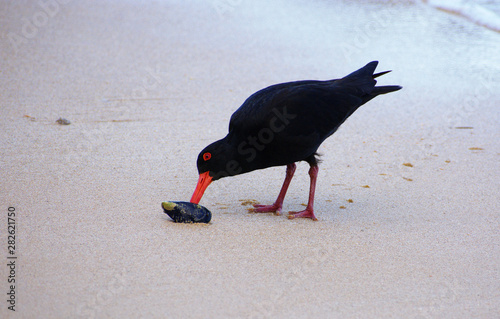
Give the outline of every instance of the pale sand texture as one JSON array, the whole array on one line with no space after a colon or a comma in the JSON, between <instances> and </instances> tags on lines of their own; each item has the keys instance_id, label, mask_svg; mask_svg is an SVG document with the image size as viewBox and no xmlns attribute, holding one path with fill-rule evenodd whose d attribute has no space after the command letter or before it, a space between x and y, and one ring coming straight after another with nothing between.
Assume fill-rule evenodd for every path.
<instances>
[{"instance_id":1,"label":"pale sand texture","mask_svg":"<svg viewBox=\"0 0 500 319\"><path fill-rule=\"evenodd\" d=\"M0 317L19 318L428 318L498 318L500 314L499 242L500 76L500 34L423 5L308 1L206 1L106 1L61 3L45 21L38 1L0 2L2 33L0 60L1 222L2 264L7 264L7 207L15 206L17 214L16 317L6 307L8 267L0 266ZM322 155L315 205L318 222L286 219L286 215L249 214L241 200L273 203L286 173L283 166L218 181L209 186L201 203L214 213L210 225L175 224L161 211L160 202L167 200L189 200L197 180L195 157L205 145L226 135L229 116L252 92L274 83L303 79L339 78L373 60L380 60L378 71L395 70L379 79L381 84L402 84L402 91L374 99L355 113L338 132L320 147ZM283 209L296 210L306 203L309 184L306 163L299 164ZM73 122L65 127L54 122L61 116ZM25 39L14 47L8 35ZM39 27L30 31L26 25L35 18Z\"/></svg>"}]
</instances>

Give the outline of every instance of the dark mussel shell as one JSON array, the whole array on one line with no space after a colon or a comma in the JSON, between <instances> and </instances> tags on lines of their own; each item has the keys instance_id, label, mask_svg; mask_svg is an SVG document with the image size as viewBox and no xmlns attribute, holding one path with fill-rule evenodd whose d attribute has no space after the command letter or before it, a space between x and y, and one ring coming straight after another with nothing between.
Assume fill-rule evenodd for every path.
<instances>
[{"instance_id":1,"label":"dark mussel shell","mask_svg":"<svg viewBox=\"0 0 500 319\"><path fill-rule=\"evenodd\" d=\"M165 213L172 218L174 222L181 223L209 223L212 217L211 213L208 209L203 206L189 202L182 202L179 201L175 202L163 202L162 207Z\"/></svg>"}]
</instances>

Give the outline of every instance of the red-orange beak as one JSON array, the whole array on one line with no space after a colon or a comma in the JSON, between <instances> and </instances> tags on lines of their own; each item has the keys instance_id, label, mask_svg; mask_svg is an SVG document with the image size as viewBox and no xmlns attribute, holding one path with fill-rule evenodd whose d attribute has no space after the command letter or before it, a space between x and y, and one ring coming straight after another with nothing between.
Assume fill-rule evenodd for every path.
<instances>
[{"instance_id":1,"label":"red-orange beak","mask_svg":"<svg viewBox=\"0 0 500 319\"><path fill-rule=\"evenodd\" d=\"M208 186L212 181L212 177L210 176L208 171L201 174L200 174L198 182L195 190L190 201L191 203L198 204L202 197L204 193L204 192Z\"/></svg>"}]
</instances>

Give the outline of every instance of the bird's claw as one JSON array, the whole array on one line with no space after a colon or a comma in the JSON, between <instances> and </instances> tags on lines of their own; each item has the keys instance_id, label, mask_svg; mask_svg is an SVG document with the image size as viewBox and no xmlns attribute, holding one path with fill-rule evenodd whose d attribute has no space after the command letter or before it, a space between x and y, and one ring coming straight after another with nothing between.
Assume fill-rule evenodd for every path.
<instances>
[{"instance_id":1,"label":"bird's claw","mask_svg":"<svg viewBox=\"0 0 500 319\"><path fill-rule=\"evenodd\" d=\"M281 206L279 205L274 204L272 205L268 205L254 204L254 209L253 207L252 212L259 213L266 213L270 212L274 213L279 216L280 214L281 216Z\"/></svg>"},{"instance_id":2,"label":"bird's claw","mask_svg":"<svg viewBox=\"0 0 500 319\"><path fill-rule=\"evenodd\" d=\"M318 220L314 214L314 213L312 209L308 209L298 212L291 212L287 213L289 214L288 218L290 219L301 218L309 218L313 220L313 221L317 221Z\"/></svg>"}]
</instances>

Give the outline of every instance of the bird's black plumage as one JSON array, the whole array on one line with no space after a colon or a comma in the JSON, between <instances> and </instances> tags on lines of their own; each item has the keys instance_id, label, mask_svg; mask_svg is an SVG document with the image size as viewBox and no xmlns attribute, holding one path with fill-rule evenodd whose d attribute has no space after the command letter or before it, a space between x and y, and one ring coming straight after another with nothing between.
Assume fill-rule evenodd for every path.
<instances>
[{"instance_id":1,"label":"bird's black plumage","mask_svg":"<svg viewBox=\"0 0 500 319\"><path fill-rule=\"evenodd\" d=\"M306 80L272 85L253 94L235 111L230 120L228 133L226 137L207 146L200 154L197 161L199 173L208 172L213 181L226 176L232 176L268 167L286 165L303 160L312 165L317 164L316 151L325 139L334 133L345 120L362 105L378 95L400 90L400 86L377 86L374 78L390 71L374 74L378 61L372 61L362 68L340 79L326 81Z\"/></svg>"},{"instance_id":2,"label":"bird's black plumage","mask_svg":"<svg viewBox=\"0 0 500 319\"><path fill-rule=\"evenodd\" d=\"M372 61L362 68L340 79L325 81L317 81L313 80L284 83L271 86L257 92L250 96L230 118L229 131L226 137L207 146L198 156L197 164L200 175L197 186L191 199L191 203L199 203L205 190L211 182L226 176L236 175L273 166L287 165L285 180L275 203L271 205L254 205L254 212L271 212L280 213L286 193L296 168L295 162L304 160L310 164L309 174L310 180L309 200L305 210L298 212L289 212L289 218L309 218L317 221L313 210L316 182L319 169L317 164L316 151L323 141L335 132L344 121L362 105L378 95L400 90L400 86L376 86L375 78L390 71L374 74L378 61Z\"/></svg>"}]
</instances>

